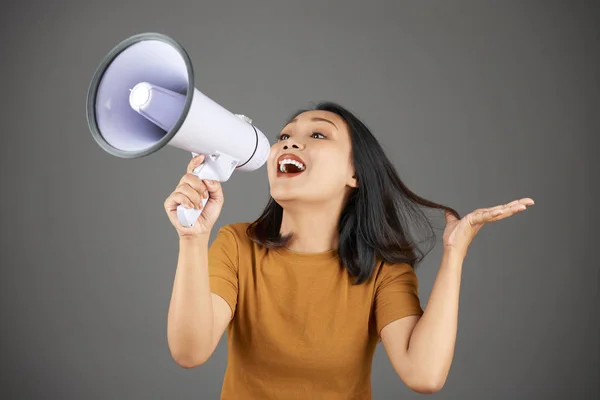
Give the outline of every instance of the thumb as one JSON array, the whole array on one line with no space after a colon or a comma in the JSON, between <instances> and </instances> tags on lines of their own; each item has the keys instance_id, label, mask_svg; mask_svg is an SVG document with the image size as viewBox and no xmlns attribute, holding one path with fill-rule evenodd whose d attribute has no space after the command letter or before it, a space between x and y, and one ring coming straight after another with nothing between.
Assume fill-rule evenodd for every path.
<instances>
[{"instance_id":1,"label":"thumb","mask_svg":"<svg viewBox=\"0 0 600 400\"><path fill-rule=\"evenodd\" d=\"M203 180L203 181L207 187L209 194L210 199L215 200L218 202L222 202L223 196L222 188L220 182L215 180Z\"/></svg>"},{"instance_id":2,"label":"thumb","mask_svg":"<svg viewBox=\"0 0 600 400\"><path fill-rule=\"evenodd\" d=\"M445 213L446 223L448 224L450 223L458 220L450 211L446 210L445 209Z\"/></svg>"}]
</instances>

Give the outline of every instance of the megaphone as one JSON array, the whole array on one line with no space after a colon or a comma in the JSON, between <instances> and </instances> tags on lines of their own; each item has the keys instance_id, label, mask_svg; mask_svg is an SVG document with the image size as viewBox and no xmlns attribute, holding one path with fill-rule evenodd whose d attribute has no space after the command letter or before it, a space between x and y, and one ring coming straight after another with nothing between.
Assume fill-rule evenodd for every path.
<instances>
[{"instance_id":1,"label":"megaphone","mask_svg":"<svg viewBox=\"0 0 600 400\"><path fill-rule=\"evenodd\" d=\"M88 125L93 137L103 150L115 156L123 158L136 158L152 154L167 144L190 152L194 155L205 154L205 162L192 172L202 179L227 181L234 170L253 171L263 166L269 155L270 143L264 134L244 115L232 113L196 89L193 68L189 55L179 43L170 37L159 33L143 33L129 37L114 47L104 58L94 74L88 89L86 109ZM193 226L202 210L188 209L180 204L177 209L178 220L185 227ZM209 199L203 199L203 206Z\"/></svg>"}]
</instances>

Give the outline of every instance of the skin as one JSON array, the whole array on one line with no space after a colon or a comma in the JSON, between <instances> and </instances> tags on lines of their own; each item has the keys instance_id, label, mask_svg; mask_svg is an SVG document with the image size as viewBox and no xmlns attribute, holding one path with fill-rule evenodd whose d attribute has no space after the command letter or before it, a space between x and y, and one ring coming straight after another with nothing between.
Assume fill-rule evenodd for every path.
<instances>
[{"instance_id":1,"label":"skin","mask_svg":"<svg viewBox=\"0 0 600 400\"><path fill-rule=\"evenodd\" d=\"M336 114L324 111L311 111L299 115L297 119L283 128L281 138L272 146L267 164L271 195L283 208L281 234L295 233L288 245L289 250L304 253L319 253L338 246L337 223L349 192L358 186L352 165L350 136L345 122ZM459 296L463 262L474 237L484 225L502 220L521 212L534 204L531 198L524 198L504 204L475 210L459 219L446 212L446 226L443 236L443 251L442 260L423 316L408 316L392 322L381 330L381 339L393 367L400 378L409 388L420 393L433 393L441 390L447 378L453 358L457 328ZM226 302L208 289L207 277L191 268L192 260L205 259L210 230L218 215L224 200L219 182L201 182L189 172L203 161L201 156L191 162L178 188L165 202L165 207L180 236L182 249L180 254L182 273L196 273L199 284L186 291L182 289L176 290L172 301L173 337L195 313L186 310L180 311L174 304L209 304L209 308L199 314L208 316L209 321L200 325L209 327L205 342L195 347L202 348L189 358L178 361L184 367L192 367L203 364L211 355L233 315ZM178 203L200 206L200 199L207 189L210 194L210 199L197 225L191 228L177 227L175 211ZM277 158L284 153L294 153L306 162L306 171L294 178L277 177ZM204 287L206 302L198 299L198 285ZM193 337L198 338L200 328L195 328ZM184 303L183 295L195 297ZM181 313L181 324L177 324L177 312ZM180 354L190 354L189 345ZM202 248L202 255L193 253ZM189 277L180 282L192 281Z\"/></svg>"},{"instance_id":2,"label":"skin","mask_svg":"<svg viewBox=\"0 0 600 400\"><path fill-rule=\"evenodd\" d=\"M351 141L347 126L341 117L328 111L310 111L299 115L296 120L284 127L279 141L272 146L268 162L268 173L271 195L283 208L282 234L295 232L287 248L296 252L313 253L325 251L338 246L337 224L349 191L357 187L351 155ZM505 204L476 210L459 219L446 212L446 228L443 235L444 249L442 260L426 309L422 316L409 316L392 322L382 329L381 338L389 358L400 379L413 390L420 393L433 393L441 390L447 378L453 358L457 327L459 295L463 261L466 256L468 247L477 233L485 224L502 220L522 211L535 203L529 197ZM278 157L285 153L294 153L306 162L307 170L295 178L277 177Z\"/></svg>"},{"instance_id":3,"label":"skin","mask_svg":"<svg viewBox=\"0 0 600 400\"><path fill-rule=\"evenodd\" d=\"M272 146L267 163L267 168L271 195L283 208L281 233L286 234L293 231L294 235L287 247L293 251L307 253L323 252L337 247L338 242L337 231L337 223L349 192L358 186L354 173L351 157L351 141L345 121L336 114L325 111L310 111L302 114L282 129L279 140ZM296 178L277 177L279 155L288 153L296 154L306 163L306 170Z\"/></svg>"}]
</instances>

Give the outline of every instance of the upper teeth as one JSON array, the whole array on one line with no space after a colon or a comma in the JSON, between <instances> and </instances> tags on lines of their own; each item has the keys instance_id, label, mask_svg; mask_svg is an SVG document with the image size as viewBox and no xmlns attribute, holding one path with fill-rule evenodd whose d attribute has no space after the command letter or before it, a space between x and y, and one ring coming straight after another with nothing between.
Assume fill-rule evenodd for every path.
<instances>
[{"instance_id":1,"label":"upper teeth","mask_svg":"<svg viewBox=\"0 0 600 400\"><path fill-rule=\"evenodd\" d=\"M286 166L284 165L288 164L292 164L299 168L302 172L305 168L306 167L302 163L295 160L289 159L284 159L279 162L279 167L281 172L287 172Z\"/></svg>"}]
</instances>

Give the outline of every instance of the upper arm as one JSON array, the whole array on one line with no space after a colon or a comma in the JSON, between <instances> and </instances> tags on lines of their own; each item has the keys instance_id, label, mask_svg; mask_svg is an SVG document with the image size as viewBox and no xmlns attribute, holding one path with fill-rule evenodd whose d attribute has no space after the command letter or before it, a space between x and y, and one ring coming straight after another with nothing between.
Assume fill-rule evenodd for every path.
<instances>
[{"instance_id":1,"label":"upper arm","mask_svg":"<svg viewBox=\"0 0 600 400\"><path fill-rule=\"evenodd\" d=\"M239 281L238 277L239 271L239 249L235 234L233 230L226 226L219 230L214 241L210 246L208 256L209 282L213 312L213 328L208 357L212 354L235 313L237 306L238 289Z\"/></svg>"},{"instance_id":2,"label":"upper arm","mask_svg":"<svg viewBox=\"0 0 600 400\"><path fill-rule=\"evenodd\" d=\"M231 320L233 315L231 308L227 302L222 297L215 293L211 293L213 310L213 327L211 347L210 353L213 353Z\"/></svg>"},{"instance_id":3,"label":"upper arm","mask_svg":"<svg viewBox=\"0 0 600 400\"><path fill-rule=\"evenodd\" d=\"M413 370L408 358L408 349L411 335L417 323L421 317L420 315L411 315L393 321L385 326L381 331L381 339L391 364L402 381L409 386L411 381L411 373Z\"/></svg>"},{"instance_id":4,"label":"upper arm","mask_svg":"<svg viewBox=\"0 0 600 400\"><path fill-rule=\"evenodd\" d=\"M384 263L378 272L375 291L374 312L377 331L392 364L399 377L410 387L412 369L407 354L410 338L414 328L423 313L418 294L418 279L411 265L407 264L388 264Z\"/></svg>"},{"instance_id":5,"label":"upper arm","mask_svg":"<svg viewBox=\"0 0 600 400\"><path fill-rule=\"evenodd\" d=\"M377 332L380 337L384 327L393 322L408 316L419 316L423 314L418 293L418 279L411 265L405 263L392 265L384 263L377 272L373 309Z\"/></svg>"}]
</instances>

